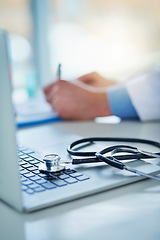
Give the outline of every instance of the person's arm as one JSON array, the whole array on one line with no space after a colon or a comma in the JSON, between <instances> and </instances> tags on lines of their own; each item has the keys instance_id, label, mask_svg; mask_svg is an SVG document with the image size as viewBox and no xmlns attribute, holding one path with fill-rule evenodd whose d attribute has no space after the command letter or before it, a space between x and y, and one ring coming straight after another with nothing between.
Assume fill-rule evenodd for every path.
<instances>
[{"instance_id":1,"label":"person's arm","mask_svg":"<svg viewBox=\"0 0 160 240\"><path fill-rule=\"evenodd\" d=\"M79 82L72 83L61 80L51 84L44 89L44 91L47 100L62 118L67 119L72 119L85 120L97 117L115 115L121 118L140 118L141 121L160 119L160 73L155 73L133 79L129 81L125 82L125 85L116 84L115 82L110 82L103 78L98 74L92 73L92 79L90 73L87 77L87 81L83 75L83 82L79 78ZM101 88L102 84L106 86L106 88ZM96 83L97 88L93 87ZM88 83L88 81L88 77L90 79Z\"/></svg>"},{"instance_id":2,"label":"person's arm","mask_svg":"<svg viewBox=\"0 0 160 240\"><path fill-rule=\"evenodd\" d=\"M117 116L123 119L136 118L138 118L138 115L135 109L129 96L125 86L123 85L115 85L117 86L112 86L107 89L107 93L109 104L112 114Z\"/></svg>"},{"instance_id":3,"label":"person's arm","mask_svg":"<svg viewBox=\"0 0 160 240\"><path fill-rule=\"evenodd\" d=\"M107 100L106 94L106 90L101 91L103 90L96 91L93 87L92 90L84 87L85 86L80 86L75 83L72 83L67 81L61 80L62 81L57 81L54 83L44 88L44 92L46 97L46 100L50 103L52 107L57 113L61 118L71 120L87 120L92 119L96 117L108 116L112 114Z\"/></svg>"},{"instance_id":4,"label":"person's arm","mask_svg":"<svg viewBox=\"0 0 160 240\"><path fill-rule=\"evenodd\" d=\"M96 73L91 73L81 77L74 83L69 82L61 80L53 83L44 88L44 92L46 96L46 99L57 113L61 117L65 119L70 119L83 120L92 119L96 117L110 116L114 114L115 115L121 118L136 118L138 117L125 88L114 81L108 80Z\"/></svg>"},{"instance_id":5,"label":"person's arm","mask_svg":"<svg viewBox=\"0 0 160 240\"><path fill-rule=\"evenodd\" d=\"M118 84L118 82L114 80L107 79L103 77L99 74L95 72L93 72L82 76L79 78L77 79L81 82L84 83L89 86L95 87L98 89L104 89L104 86L107 90L107 96L106 101L109 101L109 104L112 114L120 117L121 118L138 118L138 115L131 101L126 89L124 85L122 85Z\"/></svg>"},{"instance_id":6,"label":"person's arm","mask_svg":"<svg viewBox=\"0 0 160 240\"><path fill-rule=\"evenodd\" d=\"M98 88L106 88L106 87L118 84L118 82L117 81L112 79L112 80L107 78L107 79L100 75L100 74L96 72L93 72L89 73L78 78L77 80L82 83L86 84L86 85Z\"/></svg>"}]
</instances>

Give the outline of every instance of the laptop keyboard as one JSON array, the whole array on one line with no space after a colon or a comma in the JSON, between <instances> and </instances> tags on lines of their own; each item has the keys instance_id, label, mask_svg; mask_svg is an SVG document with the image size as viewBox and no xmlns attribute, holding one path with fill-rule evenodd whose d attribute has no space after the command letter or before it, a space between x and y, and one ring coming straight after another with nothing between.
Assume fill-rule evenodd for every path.
<instances>
[{"instance_id":1,"label":"laptop keyboard","mask_svg":"<svg viewBox=\"0 0 160 240\"><path fill-rule=\"evenodd\" d=\"M59 187L64 187L70 184L74 184L79 182L84 181L89 179L89 176L72 169L66 169L60 172L54 173L44 174L39 172L38 165L42 162L37 156L36 152L30 149L22 147L23 146L18 146L18 153L19 169L21 181L21 187L22 191L24 191L29 194L33 194L42 192L48 190L55 189Z\"/></svg>"}]
</instances>

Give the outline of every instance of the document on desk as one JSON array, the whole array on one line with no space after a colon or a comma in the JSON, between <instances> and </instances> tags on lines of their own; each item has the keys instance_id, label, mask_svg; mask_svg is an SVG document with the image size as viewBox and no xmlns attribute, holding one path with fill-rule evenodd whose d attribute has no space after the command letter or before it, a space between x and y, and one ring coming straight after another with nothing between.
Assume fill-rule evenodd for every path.
<instances>
[{"instance_id":1,"label":"document on desk","mask_svg":"<svg viewBox=\"0 0 160 240\"><path fill-rule=\"evenodd\" d=\"M45 123L57 121L59 121L61 120L58 115L54 112L52 108L45 100L42 96L35 98L26 100L25 102L17 103L14 104L16 117L16 121L17 127L23 127L28 126Z\"/></svg>"}]
</instances>

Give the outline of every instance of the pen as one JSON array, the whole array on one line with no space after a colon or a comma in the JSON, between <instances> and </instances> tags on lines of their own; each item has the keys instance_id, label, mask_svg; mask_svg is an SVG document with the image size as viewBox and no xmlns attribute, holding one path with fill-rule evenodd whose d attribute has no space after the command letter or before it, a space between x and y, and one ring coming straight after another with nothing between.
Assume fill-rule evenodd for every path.
<instances>
[{"instance_id":1,"label":"pen","mask_svg":"<svg viewBox=\"0 0 160 240\"><path fill-rule=\"evenodd\" d=\"M61 64L58 65L57 75L57 79L60 80L61 80Z\"/></svg>"}]
</instances>

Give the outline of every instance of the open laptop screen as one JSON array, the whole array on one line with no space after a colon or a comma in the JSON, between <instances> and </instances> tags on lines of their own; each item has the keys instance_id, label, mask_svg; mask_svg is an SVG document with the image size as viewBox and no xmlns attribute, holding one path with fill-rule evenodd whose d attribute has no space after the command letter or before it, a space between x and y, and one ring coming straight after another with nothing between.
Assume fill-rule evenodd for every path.
<instances>
[{"instance_id":1,"label":"open laptop screen","mask_svg":"<svg viewBox=\"0 0 160 240\"><path fill-rule=\"evenodd\" d=\"M8 52L7 43L7 35L4 31L0 31L0 117L0 174L0 195L1 199L15 206L19 209L22 209L20 186L17 158L16 148L15 131L15 127L14 112L12 104L11 95L11 78L9 70Z\"/></svg>"}]
</instances>

